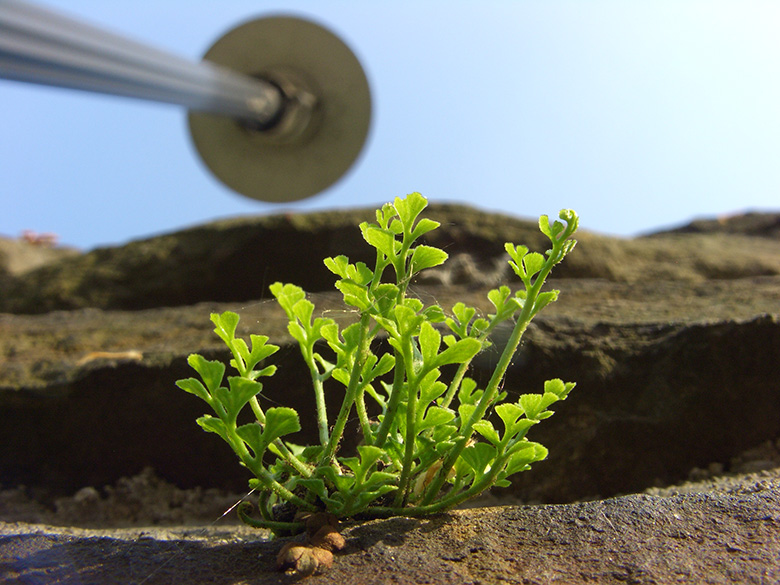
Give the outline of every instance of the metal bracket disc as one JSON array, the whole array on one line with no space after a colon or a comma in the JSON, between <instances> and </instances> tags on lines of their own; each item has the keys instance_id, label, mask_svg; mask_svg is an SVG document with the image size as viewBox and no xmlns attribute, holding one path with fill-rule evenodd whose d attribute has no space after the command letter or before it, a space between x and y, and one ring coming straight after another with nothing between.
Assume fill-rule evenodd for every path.
<instances>
[{"instance_id":1,"label":"metal bracket disc","mask_svg":"<svg viewBox=\"0 0 780 585\"><path fill-rule=\"evenodd\" d=\"M274 83L284 92L287 104L280 123L268 130L254 130L231 118L191 111L188 115L191 138L203 161L218 178L232 189L248 197L269 202L289 202L313 196L336 182L353 164L365 143L370 125L371 109L370 89L363 68L351 50L334 34L318 25L298 18L278 16L250 21L228 32L209 49L204 58L238 72L263 78Z\"/></svg>"}]
</instances>

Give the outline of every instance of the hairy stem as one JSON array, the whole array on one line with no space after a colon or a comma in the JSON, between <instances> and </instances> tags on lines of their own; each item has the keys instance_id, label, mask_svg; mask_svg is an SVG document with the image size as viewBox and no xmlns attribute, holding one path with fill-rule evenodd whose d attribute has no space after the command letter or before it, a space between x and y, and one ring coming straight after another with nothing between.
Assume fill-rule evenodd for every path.
<instances>
[{"instance_id":1,"label":"hairy stem","mask_svg":"<svg viewBox=\"0 0 780 585\"><path fill-rule=\"evenodd\" d=\"M231 446L239 457L242 462L258 479L268 489L276 493L279 497L292 503L300 508L312 511L317 511L316 506L302 499L278 482L265 467L261 460L252 456L243 441L236 432L235 423L232 428L228 427L227 431Z\"/></svg>"},{"instance_id":2,"label":"hairy stem","mask_svg":"<svg viewBox=\"0 0 780 585\"><path fill-rule=\"evenodd\" d=\"M377 432L375 443L378 447L383 447L388 436L389 431L394 421L397 411L398 404L402 395L404 384L404 376L405 368L403 356L397 349L395 352L395 365L394 378L391 393L384 411L384 417Z\"/></svg>"},{"instance_id":3,"label":"hairy stem","mask_svg":"<svg viewBox=\"0 0 780 585\"><path fill-rule=\"evenodd\" d=\"M374 438L367 412L365 401L365 393L362 386L357 393L355 404L365 445L372 445L374 442Z\"/></svg>"},{"instance_id":4,"label":"hairy stem","mask_svg":"<svg viewBox=\"0 0 780 585\"><path fill-rule=\"evenodd\" d=\"M526 283L527 291L525 302L511 335L503 351L484 393L468 421L464 425L462 429L462 437L459 441L447 455L442 466L434 480L430 484L422 501L423 505L428 504L434 499L443 485L450 471L470 440L473 430L473 425L484 417L487 410L496 398L503 379L525 331L535 313L535 306L537 299L545 280L555 264L554 258L559 247L554 245L553 251L548 258L530 289Z\"/></svg>"},{"instance_id":5,"label":"hairy stem","mask_svg":"<svg viewBox=\"0 0 780 585\"><path fill-rule=\"evenodd\" d=\"M278 450L280 455L294 468L304 477L311 477L312 471L310 467L301 461L294 455L283 441L280 438L275 440L272 444ZM249 402L253 412L259 424L265 425L266 420L264 412L260 406L256 396L253 396Z\"/></svg>"},{"instance_id":6,"label":"hairy stem","mask_svg":"<svg viewBox=\"0 0 780 585\"><path fill-rule=\"evenodd\" d=\"M406 433L404 439L404 455L401 475L399 481L399 486L394 503L397 507L405 504L414 461L414 452L416 440L416 432L418 390L417 386L422 376L415 375L413 371L413 361L408 343L404 345L404 360L407 365L407 371L406 375L407 381L406 426Z\"/></svg>"},{"instance_id":7,"label":"hairy stem","mask_svg":"<svg viewBox=\"0 0 780 585\"><path fill-rule=\"evenodd\" d=\"M471 359L465 362L460 364L454 376L440 405L442 408L448 408L460 387L460 385L471 363Z\"/></svg>"},{"instance_id":8,"label":"hairy stem","mask_svg":"<svg viewBox=\"0 0 780 585\"><path fill-rule=\"evenodd\" d=\"M358 347L349 382L341 408L320 460L320 466L328 465L333 460L344 431L345 426L359 389L360 375L368 353L368 336L370 321L370 314L365 314L361 316L360 333Z\"/></svg>"},{"instance_id":9,"label":"hairy stem","mask_svg":"<svg viewBox=\"0 0 780 585\"><path fill-rule=\"evenodd\" d=\"M252 504L245 502L237 508L237 513L244 523L255 528L266 529L274 531L295 532L301 532L305 527L305 523L301 522L287 522L275 521L268 518L258 519L249 516L249 512L252 508Z\"/></svg>"},{"instance_id":10,"label":"hairy stem","mask_svg":"<svg viewBox=\"0 0 780 585\"><path fill-rule=\"evenodd\" d=\"M324 446L328 441L328 423L325 396L322 379L313 359L309 366L312 371L312 378L315 397L320 444Z\"/></svg>"}]
</instances>

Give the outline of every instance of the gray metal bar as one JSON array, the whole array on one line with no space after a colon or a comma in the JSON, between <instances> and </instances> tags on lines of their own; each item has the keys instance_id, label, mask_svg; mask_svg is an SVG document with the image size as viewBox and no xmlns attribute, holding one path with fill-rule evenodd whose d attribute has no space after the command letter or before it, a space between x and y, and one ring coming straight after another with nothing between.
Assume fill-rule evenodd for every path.
<instances>
[{"instance_id":1,"label":"gray metal bar","mask_svg":"<svg viewBox=\"0 0 780 585\"><path fill-rule=\"evenodd\" d=\"M277 87L265 81L248 77L204 60L198 64L19 0L0 0L0 78L39 84L70 88L181 105L191 110L212 113L252 121L261 125L268 124L278 116L283 105L283 97Z\"/></svg>"}]
</instances>

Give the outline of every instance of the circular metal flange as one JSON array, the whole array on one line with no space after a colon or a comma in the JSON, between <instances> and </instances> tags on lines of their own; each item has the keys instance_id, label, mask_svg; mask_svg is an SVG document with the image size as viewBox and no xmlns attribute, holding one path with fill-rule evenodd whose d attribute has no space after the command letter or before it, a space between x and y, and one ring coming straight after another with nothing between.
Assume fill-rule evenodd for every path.
<instances>
[{"instance_id":1,"label":"circular metal flange","mask_svg":"<svg viewBox=\"0 0 780 585\"><path fill-rule=\"evenodd\" d=\"M239 193L255 199L271 202L289 202L313 196L336 182L353 164L366 141L371 117L370 89L363 68L351 50L334 34L318 25L298 18L277 16L250 21L228 32L209 49L204 58L238 72L270 81L281 90L285 98L285 106L280 119L269 130L253 129L250 125L227 117L191 111L188 116L191 137L203 161L220 180Z\"/></svg>"}]
</instances>

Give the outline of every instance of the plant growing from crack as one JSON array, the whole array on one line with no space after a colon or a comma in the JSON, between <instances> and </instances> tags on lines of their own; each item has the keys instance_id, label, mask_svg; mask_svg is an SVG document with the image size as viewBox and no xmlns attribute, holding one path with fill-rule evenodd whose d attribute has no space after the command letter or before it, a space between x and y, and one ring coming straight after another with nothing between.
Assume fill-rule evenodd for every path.
<instances>
[{"instance_id":1,"label":"plant growing from crack","mask_svg":"<svg viewBox=\"0 0 780 585\"><path fill-rule=\"evenodd\" d=\"M226 365L193 353L187 360L200 376L177 381L178 387L203 399L216 413L198 418L198 425L224 439L254 476L249 485L260 492L260 518L251 517L248 505L238 508L244 522L280 533L304 530L303 514L327 513L337 518L429 515L451 508L495 485L508 486L510 476L545 458L548 450L525 437L531 427L554 413L547 408L567 396L575 384L549 379L538 394L525 394L508 403L502 382L528 324L560 291L541 289L552 269L574 248L578 217L572 210L562 210L553 224L543 215L538 225L552 246L542 255L521 245L505 244L510 266L523 284L516 292L504 285L487 293L495 311L483 318L463 303L454 304L449 315L438 305L426 305L406 293L411 279L422 270L443 264L448 256L442 249L417 243L422 236L440 226L436 221L419 217L428 202L419 193L386 204L376 212L376 222L359 225L364 239L377 251L374 268L341 256L324 259L345 302L359 313L359 320L341 329L333 319L315 316L315 308L298 285L275 283L269 288L289 319L288 332L297 341L312 383L319 437L317 445L301 447L285 439L301 429L298 413L290 407L262 408L258 399L264 388L260 380L274 375L277 366L262 364L280 348L263 335L251 335L249 344L235 335L239 317L231 312L210 315L216 332L232 353L230 364L237 372L225 380ZM512 332L485 388L467 375L474 356L490 345L490 336L499 323L514 321ZM339 451L347 422L356 413L362 436L355 453L345 456ZM329 420L325 400L341 400L336 420ZM248 406L254 421L239 424L239 414ZM385 338L390 350L378 355L379 338Z\"/></svg>"}]
</instances>

